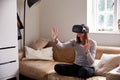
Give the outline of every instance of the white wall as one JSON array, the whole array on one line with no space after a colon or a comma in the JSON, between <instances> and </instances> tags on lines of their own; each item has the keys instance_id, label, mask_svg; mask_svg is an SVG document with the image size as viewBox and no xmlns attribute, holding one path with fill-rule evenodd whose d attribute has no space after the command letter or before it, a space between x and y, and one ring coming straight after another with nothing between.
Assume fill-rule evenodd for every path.
<instances>
[{"instance_id":1,"label":"white wall","mask_svg":"<svg viewBox=\"0 0 120 80\"><path fill-rule=\"evenodd\" d=\"M38 3L34 5L30 8L28 6L26 2L26 21L25 28L26 26L25 30L26 28L25 33L26 31L25 35L26 33L26 39L25 37L26 43L26 45L30 43L30 42L39 38L40 36L40 22L39 24L40 20L40 16L39 18L40 13L39 4L41 3ZM23 16L24 10L23 12L24 8L23 10L24 4L24 0L17 0L17 11L20 17L22 22L23 22ZM22 40L19 40L19 48L21 48L22 44ZM20 31L23 32L23 30Z\"/></svg>"},{"instance_id":2,"label":"white wall","mask_svg":"<svg viewBox=\"0 0 120 80\"><path fill-rule=\"evenodd\" d=\"M120 47L120 34L118 33L119 34L115 33L117 34L111 34L107 33L109 34L99 33L90 33L90 37L95 40L97 41L98 45L102 45L111 46L116 46Z\"/></svg>"},{"instance_id":3,"label":"white wall","mask_svg":"<svg viewBox=\"0 0 120 80\"><path fill-rule=\"evenodd\" d=\"M50 35L51 37L50 31L52 27L57 26L59 30L59 35L60 40L65 41L69 39L74 37L74 35L71 30L73 24L79 24L83 23L87 24L87 0L42 0L40 6L40 33L43 38L43 36L49 38L50 38ZM120 46L120 34L112 34L96 33L90 33L90 37L97 41L98 45L117 46Z\"/></svg>"},{"instance_id":4,"label":"white wall","mask_svg":"<svg viewBox=\"0 0 120 80\"><path fill-rule=\"evenodd\" d=\"M26 37L27 43L40 37L43 37L51 39L51 28L55 26L58 28L59 32L59 39L63 41L69 40L70 39L76 36L74 35L76 34L72 33L71 29L74 24L80 24L82 23L87 24L87 0L41 0L41 2L32 8L27 8L27 19L26 23L27 27L26 34L27 35ZM90 33L90 37L96 40L98 44L98 45L119 46L120 46L120 34L102 34L96 33L98 34ZM23 4L23 0L18 0L18 4L19 12L21 15L22 13L21 11L23 10L22 6L24 6L19 4Z\"/></svg>"},{"instance_id":5,"label":"white wall","mask_svg":"<svg viewBox=\"0 0 120 80\"><path fill-rule=\"evenodd\" d=\"M86 4L86 0L42 0L40 6L40 32L41 36L43 36L49 38L51 37L51 28L55 26L59 29L60 34L59 37L60 35L60 40L64 41L69 39L74 37L72 36L74 35L71 30L72 26L75 24L87 23L86 20L87 22L86 17L87 17L86 14L87 16L86 11L87 11L86 6L87 2ZM83 7L80 7L81 6Z\"/></svg>"}]
</instances>

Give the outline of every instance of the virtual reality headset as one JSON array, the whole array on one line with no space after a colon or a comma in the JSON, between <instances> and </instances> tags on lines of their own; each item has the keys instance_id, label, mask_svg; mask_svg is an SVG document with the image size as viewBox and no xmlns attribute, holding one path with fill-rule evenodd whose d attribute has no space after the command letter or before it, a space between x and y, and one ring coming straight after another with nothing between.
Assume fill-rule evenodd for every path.
<instances>
[{"instance_id":1,"label":"virtual reality headset","mask_svg":"<svg viewBox=\"0 0 120 80\"><path fill-rule=\"evenodd\" d=\"M73 25L72 31L76 33L88 33L89 31L88 27L87 27L83 24L79 25Z\"/></svg>"}]
</instances>

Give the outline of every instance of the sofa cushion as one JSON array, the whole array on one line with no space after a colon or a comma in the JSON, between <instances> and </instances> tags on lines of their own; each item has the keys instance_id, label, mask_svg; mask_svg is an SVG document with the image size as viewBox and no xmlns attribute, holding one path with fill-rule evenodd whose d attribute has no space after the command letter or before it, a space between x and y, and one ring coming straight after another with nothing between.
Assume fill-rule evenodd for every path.
<instances>
[{"instance_id":1,"label":"sofa cushion","mask_svg":"<svg viewBox=\"0 0 120 80\"><path fill-rule=\"evenodd\" d=\"M100 61L96 67L95 66L96 74L97 75L106 76L106 73L118 66L120 62L120 54L103 54Z\"/></svg>"},{"instance_id":2,"label":"sofa cushion","mask_svg":"<svg viewBox=\"0 0 120 80\"><path fill-rule=\"evenodd\" d=\"M65 62L69 63L73 63L74 61L74 60L75 54L74 56L75 52L74 54L74 48L73 47L63 48L58 48L56 45L56 43L50 41L47 46L48 47L52 46L53 48L53 57L55 61Z\"/></svg>"},{"instance_id":3,"label":"sofa cushion","mask_svg":"<svg viewBox=\"0 0 120 80\"><path fill-rule=\"evenodd\" d=\"M34 59L47 60L53 60L53 54L52 47L50 47L44 48L40 50L36 50L26 46L25 49L26 53L25 51L25 59Z\"/></svg>"},{"instance_id":4,"label":"sofa cushion","mask_svg":"<svg viewBox=\"0 0 120 80\"><path fill-rule=\"evenodd\" d=\"M94 63L91 65L94 67L96 67L100 61L100 59L95 59Z\"/></svg>"},{"instance_id":5,"label":"sofa cushion","mask_svg":"<svg viewBox=\"0 0 120 80\"><path fill-rule=\"evenodd\" d=\"M44 38L41 38L37 40L32 42L31 43L30 47L32 47L34 49L39 50L43 48L48 44L49 40Z\"/></svg>"}]
</instances>

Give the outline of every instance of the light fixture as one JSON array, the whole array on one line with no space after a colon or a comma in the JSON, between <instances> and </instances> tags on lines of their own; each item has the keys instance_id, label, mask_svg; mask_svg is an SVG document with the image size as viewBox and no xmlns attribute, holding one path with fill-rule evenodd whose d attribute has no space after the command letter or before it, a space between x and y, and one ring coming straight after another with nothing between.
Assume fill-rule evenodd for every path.
<instances>
[{"instance_id":1,"label":"light fixture","mask_svg":"<svg viewBox=\"0 0 120 80\"><path fill-rule=\"evenodd\" d=\"M27 1L27 3L30 9L35 3L41 2L40 1L42 0L29 0L24 0L24 17L23 22L24 26L23 37L23 50L25 54L25 29L26 31L25 27L26 29L25 24L26 12L26 1Z\"/></svg>"}]
</instances>

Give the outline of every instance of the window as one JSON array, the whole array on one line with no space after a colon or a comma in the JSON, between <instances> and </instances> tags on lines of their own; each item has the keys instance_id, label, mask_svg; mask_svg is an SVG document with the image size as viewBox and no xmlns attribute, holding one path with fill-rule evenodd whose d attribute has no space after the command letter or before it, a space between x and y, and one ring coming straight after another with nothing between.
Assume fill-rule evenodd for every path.
<instances>
[{"instance_id":1,"label":"window","mask_svg":"<svg viewBox=\"0 0 120 80\"><path fill-rule=\"evenodd\" d=\"M90 32L117 32L119 31L118 28L119 30L118 25L118 21L119 17L118 13L119 13L118 9L120 8L119 6L120 0L86 0L88 1L87 4L88 9L87 12L88 12L87 15L87 19L88 17L87 22L88 26L90 26Z\"/></svg>"}]
</instances>

